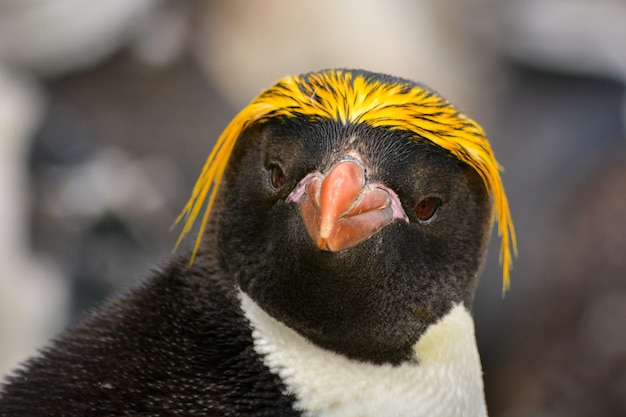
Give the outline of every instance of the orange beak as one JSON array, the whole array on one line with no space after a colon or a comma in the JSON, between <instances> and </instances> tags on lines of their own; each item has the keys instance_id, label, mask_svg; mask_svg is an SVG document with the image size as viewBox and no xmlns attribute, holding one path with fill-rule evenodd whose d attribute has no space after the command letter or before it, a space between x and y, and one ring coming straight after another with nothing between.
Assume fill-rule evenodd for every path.
<instances>
[{"instance_id":1,"label":"orange beak","mask_svg":"<svg viewBox=\"0 0 626 417\"><path fill-rule=\"evenodd\" d=\"M299 203L301 216L309 235L318 248L331 251L338 251L349 248L368 238L397 218L408 220L395 193L382 184L368 184L365 179L365 170L360 161L352 159L338 161L325 176L319 173L311 174L304 178L288 199Z\"/></svg>"}]
</instances>

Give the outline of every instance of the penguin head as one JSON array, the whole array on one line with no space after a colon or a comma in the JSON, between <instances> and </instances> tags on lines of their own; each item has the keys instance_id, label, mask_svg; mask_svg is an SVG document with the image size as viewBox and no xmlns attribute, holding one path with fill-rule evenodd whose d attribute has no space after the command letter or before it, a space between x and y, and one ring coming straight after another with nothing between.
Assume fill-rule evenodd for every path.
<instances>
[{"instance_id":1,"label":"penguin head","mask_svg":"<svg viewBox=\"0 0 626 417\"><path fill-rule=\"evenodd\" d=\"M218 212L214 221L219 262L243 292L269 314L319 346L356 360L396 364L412 358L412 348L429 326L441 319L456 304L470 305L482 265L493 216L494 187L485 177L495 171L476 169L476 161L455 155L453 146L441 146L446 140L458 147L459 138L445 138L462 129L475 129L476 125L433 92L409 81L361 71L324 71L285 79L256 99L265 103L275 101L272 109L252 123L238 127L219 179ZM396 106L395 111L384 113L381 106ZM507 211L508 207L496 206L496 211ZM362 103L370 97L376 98L371 104ZM496 168L493 181L500 184ZM407 127L413 123L423 130Z\"/></svg>"}]
</instances>

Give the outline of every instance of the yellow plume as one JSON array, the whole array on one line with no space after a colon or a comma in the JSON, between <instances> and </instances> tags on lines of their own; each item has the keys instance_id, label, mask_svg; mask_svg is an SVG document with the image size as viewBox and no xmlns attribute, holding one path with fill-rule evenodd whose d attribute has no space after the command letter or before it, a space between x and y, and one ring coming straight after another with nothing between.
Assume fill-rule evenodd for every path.
<instances>
[{"instance_id":1,"label":"yellow plume","mask_svg":"<svg viewBox=\"0 0 626 417\"><path fill-rule=\"evenodd\" d=\"M250 126L277 117L305 117L311 120L330 119L346 124L353 123L364 123L370 126L410 132L414 140L430 142L450 152L453 156L472 167L481 177L493 200L493 219L498 221L498 233L501 238L500 261L503 266L503 292L509 288L512 257L517 253L516 238L508 204L499 172L500 168L481 127L459 111L450 103L425 87L400 79L362 71L328 70L298 76L286 77L258 96L233 119L222 133L207 160L193 190L191 197L178 217L176 223L185 218L183 229L176 244L177 247L185 235L189 233L207 198L210 194L191 258L193 262L227 163L235 144L242 132Z\"/></svg>"}]
</instances>

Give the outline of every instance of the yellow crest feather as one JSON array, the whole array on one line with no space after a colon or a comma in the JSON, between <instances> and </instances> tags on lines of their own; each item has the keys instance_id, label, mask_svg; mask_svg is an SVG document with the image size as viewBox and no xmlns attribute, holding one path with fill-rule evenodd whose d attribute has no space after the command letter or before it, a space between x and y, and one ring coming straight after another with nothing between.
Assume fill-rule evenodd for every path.
<instances>
[{"instance_id":1,"label":"yellow crest feather","mask_svg":"<svg viewBox=\"0 0 626 417\"><path fill-rule=\"evenodd\" d=\"M177 247L185 235L189 233L210 192L209 198L195 243L191 263L195 258L221 179L231 153L240 134L253 124L277 117L306 117L312 120L331 119L345 124L354 123L364 123L371 126L411 132L415 140L430 142L448 151L455 157L472 167L480 176L493 200L493 219L498 221L498 234L501 238L500 261L503 266L503 292L510 287L510 272L513 254L517 253L516 238L507 200L499 172L501 168L498 163L481 127L459 111L450 103L426 88L403 80L359 71L329 70L297 76L286 77L258 96L233 119L222 133L207 160L193 190L191 197L178 217L176 223L185 218L183 228L176 244Z\"/></svg>"}]
</instances>

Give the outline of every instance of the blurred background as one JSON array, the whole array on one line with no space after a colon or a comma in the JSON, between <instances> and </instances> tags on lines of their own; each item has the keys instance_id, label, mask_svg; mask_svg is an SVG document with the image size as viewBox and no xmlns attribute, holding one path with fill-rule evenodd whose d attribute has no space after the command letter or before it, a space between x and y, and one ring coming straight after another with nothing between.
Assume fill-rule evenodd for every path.
<instances>
[{"instance_id":1,"label":"blurred background","mask_svg":"<svg viewBox=\"0 0 626 417\"><path fill-rule=\"evenodd\" d=\"M5 374L106 297L146 276L149 270L167 261L178 233L169 229L185 202L215 139L233 116L262 90L285 75L332 67L364 68L425 82L484 126L501 165L519 241L519 257L512 272L512 289L502 298L497 236L493 236L489 257L474 303L478 342L484 366L487 403L491 416L626 416L626 119L624 85L626 78L626 3L622 0L452 0L444 2L420 0L217 1L183 0L0 0L0 375Z\"/></svg>"}]
</instances>

